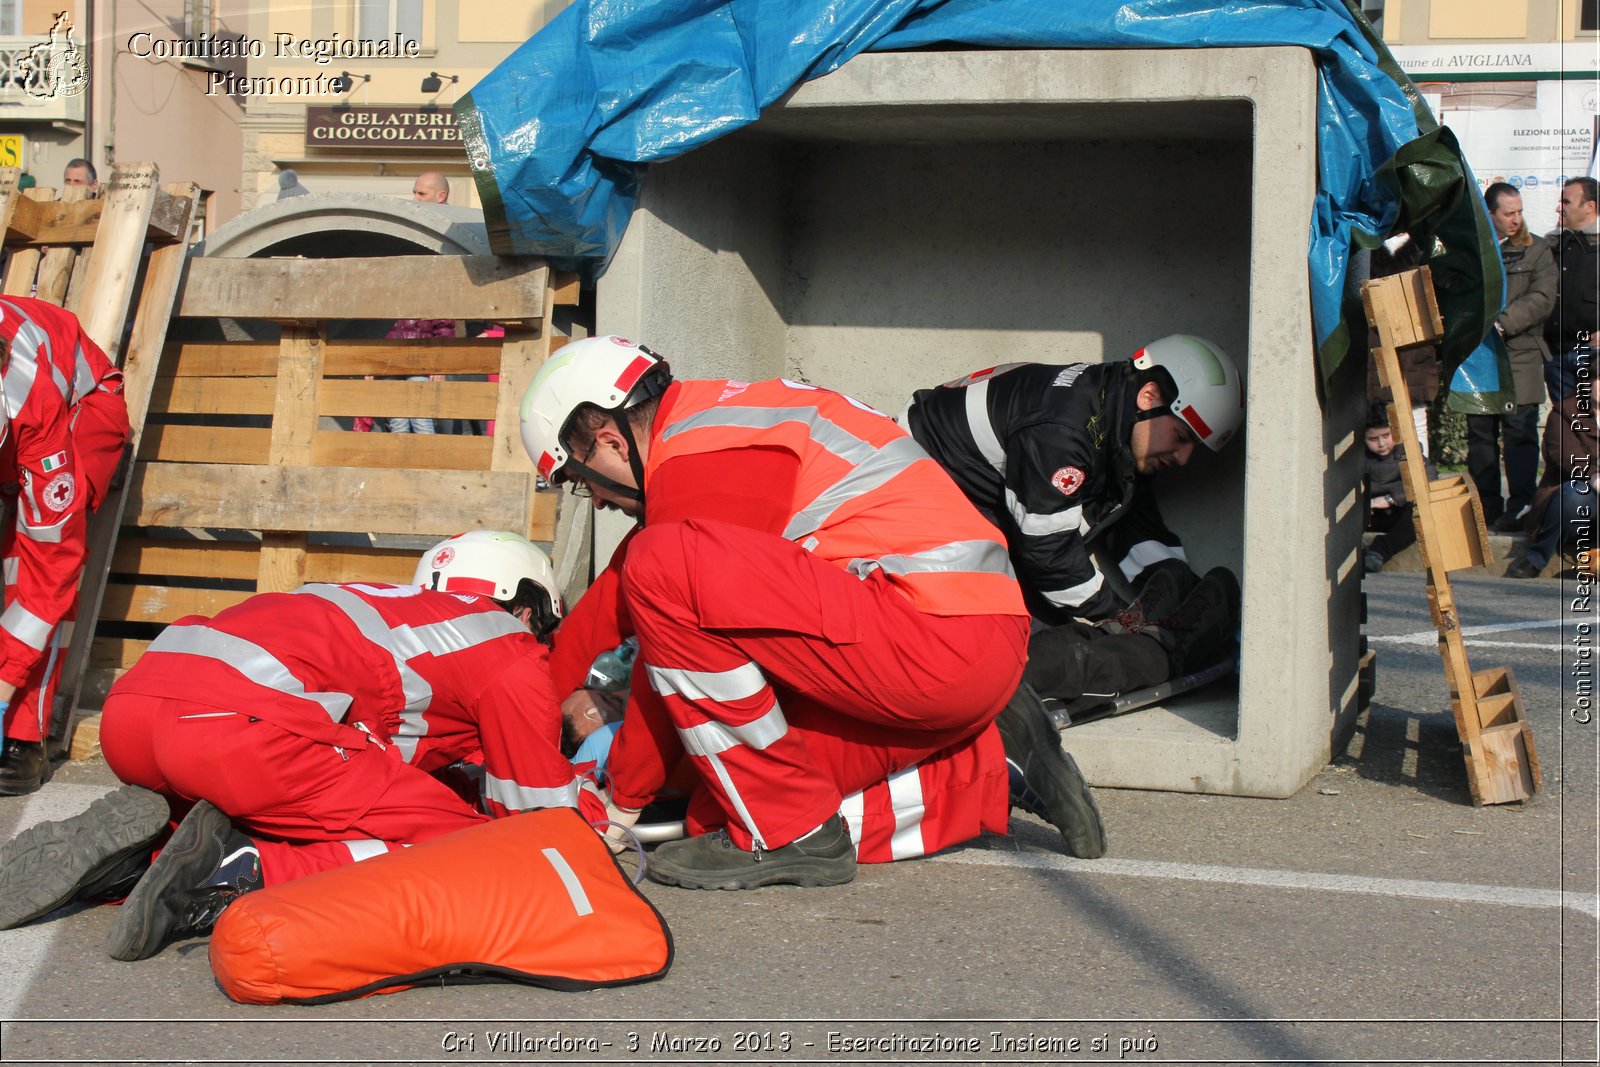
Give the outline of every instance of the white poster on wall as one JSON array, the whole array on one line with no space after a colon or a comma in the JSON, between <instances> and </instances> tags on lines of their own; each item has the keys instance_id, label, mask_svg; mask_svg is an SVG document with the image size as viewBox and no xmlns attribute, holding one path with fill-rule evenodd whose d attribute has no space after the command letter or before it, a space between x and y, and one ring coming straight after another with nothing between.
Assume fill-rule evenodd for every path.
<instances>
[{"instance_id":1,"label":"white poster on wall","mask_svg":"<svg viewBox=\"0 0 1600 1067\"><path fill-rule=\"evenodd\" d=\"M1532 231L1542 234L1558 226L1556 210L1562 184L1567 178L1589 174L1595 153L1596 105L1600 92L1592 82L1539 82L1534 109L1448 110L1452 97L1443 99L1440 120L1456 133L1481 188L1501 180L1521 190L1525 217ZM1481 88L1489 88L1492 83L1480 83Z\"/></svg>"}]
</instances>

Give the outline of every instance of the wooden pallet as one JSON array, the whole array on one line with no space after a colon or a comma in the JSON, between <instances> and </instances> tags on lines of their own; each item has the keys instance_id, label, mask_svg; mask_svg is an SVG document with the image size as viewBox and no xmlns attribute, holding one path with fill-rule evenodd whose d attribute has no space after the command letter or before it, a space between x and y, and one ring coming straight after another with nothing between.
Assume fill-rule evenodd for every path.
<instances>
[{"instance_id":1,"label":"wooden pallet","mask_svg":"<svg viewBox=\"0 0 1600 1067\"><path fill-rule=\"evenodd\" d=\"M554 307L578 301L576 280L551 274L540 259L421 256L378 259L190 259L174 315L183 320L277 324L276 341L171 341L151 384L148 413L130 481L129 501L88 666L82 702L93 706L164 625L192 612L210 615L257 592L290 590L306 582L409 582L420 550L373 544L374 540L441 538L471 528L514 529L538 540L553 540L556 493L541 491L518 434L520 397L549 352L564 340L546 328ZM506 324L507 337L436 340L342 340L329 329L363 319L379 333L398 317L476 320ZM351 432L350 418L401 416L496 421L492 437ZM499 381L406 381L404 375L499 375Z\"/></svg>"},{"instance_id":2,"label":"wooden pallet","mask_svg":"<svg viewBox=\"0 0 1600 1067\"><path fill-rule=\"evenodd\" d=\"M1380 381L1389 392L1389 421L1393 437L1405 447L1402 475L1408 497L1413 501L1417 540L1425 564L1429 604L1439 635L1438 644L1464 754L1472 799L1478 805L1526 800L1542 790L1543 783L1533 737L1511 668L1500 667L1474 672L1468 661L1448 573L1493 562L1477 488L1467 478L1455 476L1429 480L1410 411L1411 405L1397 350L1439 340L1444 330L1427 267L1364 283L1361 289L1367 316L1380 338L1375 352Z\"/></svg>"},{"instance_id":3,"label":"wooden pallet","mask_svg":"<svg viewBox=\"0 0 1600 1067\"><path fill-rule=\"evenodd\" d=\"M116 165L99 199L87 199L84 187L68 187L57 197L54 190L37 188L17 193L18 168L0 168L0 217L5 259L0 275L0 291L9 296L32 296L74 311L86 332L126 374L131 423L137 435L144 413L138 397L148 395L148 370L163 346L199 193L195 183L160 184L157 166L146 162ZM88 521L88 550L76 614L79 620L95 618L103 588L104 570L120 519L124 493L116 487ZM58 749L68 735L83 665L87 658L92 626L62 625L66 655L52 719L51 748Z\"/></svg>"}]
</instances>

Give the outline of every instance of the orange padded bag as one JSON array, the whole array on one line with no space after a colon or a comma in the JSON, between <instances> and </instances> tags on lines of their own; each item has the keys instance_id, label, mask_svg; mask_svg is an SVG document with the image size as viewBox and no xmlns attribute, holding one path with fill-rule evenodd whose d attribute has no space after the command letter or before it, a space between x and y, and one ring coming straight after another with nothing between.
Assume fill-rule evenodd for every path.
<instances>
[{"instance_id":1,"label":"orange padded bag","mask_svg":"<svg viewBox=\"0 0 1600 1067\"><path fill-rule=\"evenodd\" d=\"M554 808L524 813L471 827L416 846L243 895L225 910L212 933L209 960L226 995L244 1004L321 1003L401 990L420 984L509 981L560 989L585 989L661 978L671 965L674 947L664 919L631 883L600 838L572 808Z\"/></svg>"}]
</instances>

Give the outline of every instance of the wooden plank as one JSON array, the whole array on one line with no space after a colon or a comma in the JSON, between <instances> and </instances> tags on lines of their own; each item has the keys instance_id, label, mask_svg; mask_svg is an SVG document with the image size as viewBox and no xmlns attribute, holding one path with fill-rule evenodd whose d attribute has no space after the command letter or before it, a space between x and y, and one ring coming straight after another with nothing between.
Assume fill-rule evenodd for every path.
<instances>
[{"instance_id":1,"label":"wooden plank","mask_svg":"<svg viewBox=\"0 0 1600 1067\"><path fill-rule=\"evenodd\" d=\"M1513 802L1527 798L1537 791L1533 773L1524 744L1525 734L1521 723L1513 722L1485 729L1480 739L1486 771L1485 781L1481 785L1482 803L1488 804Z\"/></svg>"},{"instance_id":2,"label":"wooden plank","mask_svg":"<svg viewBox=\"0 0 1600 1067\"><path fill-rule=\"evenodd\" d=\"M99 230L90 255L85 275L73 292L66 306L78 316L85 333L115 362L120 362L123 329L136 280L160 171L154 163L116 164L101 197L103 209Z\"/></svg>"},{"instance_id":3,"label":"wooden plank","mask_svg":"<svg viewBox=\"0 0 1600 1067\"><path fill-rule=\"evenodd\" d=\"M280 466L305 467L311 465L322 376L322 328L284 327L281 337L276 395L274 403L269 463ZM289 530L278 528L263 531L256 588L263 592L289 592L305 582L306 528Z\"/></svg>"},{"instance_id":4,"label":"wooden plank","mask_svg":"<svg viewBox=\"0 0 1600 1067\"><path fill-rule=\"evenodd\" d=\"M269 458L271 430L267 428L196 426L159 424L145 426L137 455L140 460L174 462L247 463L265 464ZM358 463L346 463L351 466L366 465Z\"/></svg>"},{"instance_id":5,"label":"wooden plank","mask_svg":"<svg viewBox=\"0 0 1600 1067\"><path fill-rule=\"evenodd\" d=\"M580 276L575 273L569 272L554 272L550 281L553 297L553 303L559 305L575 305L580 302L581 292Z\"/></svg>"},{"instance_id":6,"label":"wooden plank","mask_svg":"<svg viewBox=\"0 0 1600 1067\"><path fill-rule=\"evenodd\" d=\"M324 345L324 376L329 377L376 375L453 374L490 374L499 372L501 339L497 338L474 339L358 340L330 341ZM198 343L173 344L163 362L164 372L177 376L242 377L275 375L277 363L277 346L269 342Z\"/></svg>"},{"instance_id":7,"label":"wooden plank","mask_svg":"<svg viewBox=\"0 0 1600 1067\"><path fill-rule=\"evenodd\" d=\"M147 261L143 285L127 340L123 393L130 419L129 454L137 455L156 373L187 251L186 243L174 243L153 249ZM100 614L103 594L126 503L126 479L114 483L106 498L88 522L86 558L79 588L78 617L86 623L75 630L63 666L58 707L53 722L67 726L81 699L88 652ZM168 184L166 194L186 204L191 213L198 201L199 186L192 182ZM190 214L182 217L182 231L187 236ZM114 326L119 339L124 335L120 319ZM143 246L133 246L128 251L137 258Z\"/></svg>"},{"instance_id":8,"label":"wooden plank","mask_svg":"<svg viewBox=\"0 0 1600 1067\"><path fill-rule=\"evenodd\" d=\"M84 717L78 721L72 731L68 755L71 760L85 760L97 757L100 753L100 733L101 715L93 714Z\"/></svg>"},{"instance_id":9,"label":"wooden plank","mask_svg":"<svg viewBox=\"0 0 1600 1067\"><path fill-rule=\"evenodd\" d=\"M111 572L144 576L175 576L238 580L254 579L257 572L258 546L252 542L184 541L123 538L116 547L110 568Z\"/></svg>"},{"instance_id":10,"label":"wooden plank","mask_svg":"<svg viewBox=\"0 0 1600 1067\"><path fill-rule=\"evenodd\" d=\"M33 296L38 299L57 306L65 306L72 278L80 253L74 246L53 246L42 250ZM74 191L84 187L73 187Z\"/></svg>"},{"instance_id":11,"label":"wooden plank","mask_svg":"<svg viewBox=\"0 0 1600 1067\"><path fill-rule=\"evenodd\" d=\"M251 591L164 586L145 584L116 584L105 587L102 610L110 617L125 621L169 623L187 615L198 614L210 616L251 596Z\"/></svg>"},{"instance_id":12,"label":"wooden plank","mask_svg":"<svg viewBox=\"0 0 1600 1067\"><path fill-rule=\"evenodd\" d=\"M21 200L20 193L17 187L21 174L21 167L0 167L0 232L4 232Z\"/></svg>"},{"instance_id":13,"label":"wooden plank","mask_svg":"<svg viewBox=\"0 0 1600 1067\"><path fill-rule=\"evenodd\" d=\"M206 414L272 415L278 385L274 378L173 378L161 377L156 380L149 402L161 411Z\"/></svg>"},{"instance_id":14,"label":"wooden plank","mask_svg":"<svg viewBox=\"0 0 1600 1067\"><path fill-rule=\"evenodd\" d=\"M38 248L24 248L10 251L3 277L0 277L0 293L9 296L28 296L32 295L42 254Z\"/></svg>"},{"instance_id":15,"label":"wooden plank","mask_svg":"<svg viewBox=\"0 0 1600 1067\"><path fill-rule=\"evenodd\" d=\"M487 419L496 417L501 391L498 384L489 382L375 381L328 379L321 386L320 414L334 416L406 416L416 418Z\"/></svg>"},{"instance_id":16,"label":"wooden plank","mask_svg":"<svg viewBox=\"0 0 1600 1067\"><path fill-rule=\"evenodd\" d=\"M521 472L431 471L203 464L137 463L128 504L136 526L293 531L356 531L445 537L472 528L516 529L526 523L533 480Z\"/></svg>"},{"instance_id":17,"label":"wooden plank","mask_svg":"<svg viewBox=\"0 0 1600 1067\"><path fill-rule=\"evenodd\" d=\"M147 239L158 244L177 243L187 245L194 208L198 206L198 186L193 197L181 191L174 192L170 185L157 190L151 206L146 233Z\"/></svg>"},{"instance_id":18,"label":"wooden plank","mask_svg":"<svg viewBox=\"0 0 1600 1067\"><path fill-rule=\"evenodd\" d=\"M91 243L96 238L104 202L99 200L59 201L42 202L23 198L16 203L16 209L5 232L5 242L53 245Z\"/></svg>"},{"instance_id":19,"label":"wooden plank","mask_svg":"<svg viewBox=\"0 0 1600 1067\"><path fill-rule=\"evenodd\" d=\"M535 492L527 536L533 541L553 542L555 538L558 504L562 494L558 491Z\"/></svg>"},{"instance_id":20,"label":"wooden plank","mask_svg":"<svg viewBox=\"0 0 1600 1067\"><path fill-rule=\"evenodd\" d=\"M391 257L374 262L365 270L352 269L352 259L198 259L191 262L178 312L179 316L290 320L435 318L531 321L540 318L545 306L547 269L539 259L487 256L427 256Z\"/></svg>"},{"instance_id":21,"label":"wooden plank","mask_svg":"<svg viewBox=\"0 0 1600 1067\"><path fill-rule=\"evenodd\" d=\"M411 550L376 548L353 548L313 545L307 549L306 581L334 583L360 581L396 584L409 584L414 576L420 553Z\"/></svg>"},{"instance_id":22,"label":"wooden plank","mask_svg":"<svg viewBox=\"0 0 1600 1067\"><path fill-rule=\"evenodd\" d=\"M1427 268L1363 283L1362 296L1366 312L1380 339L1374 354L1380 380L1390 394L1389 420L1393 434L1407 449L1401 472L1408 495L1414 502L1418 545L1426 567L1428 601L1439 635L1438 644L1474 803L1483 804L1525 799L1543 788L1534 745L1510 670L1472 672L1448 575L1451 570L1481 564L1490 554L1476 487L1460 476L1429 482L1410 412L1410 395L1399 366L1397 349L1437 339L1444 329Z\"/></svg>"},{"instance_id":23,"label":"wooden plank","mask_svg":"<svg viewBox=\"0 0 1600 1067\"><path fill-rule=\"evenodd\" d=\"M491 440L485 436L432 435L319 431L314 442L312 463L316 466L432 469L439 470L486 470L489 466ZM214 462L239 462L218 456Z\"/></svg>"},{"instance_id":24,"label":"wooden plank","mask_svg":"<svg viewBox=\"0 0 1600 1067\"><path fill-rule=\"evenodd\" d=\"M148 647L151 641L142 639L115 637L116 638L96 638L93 643L89 659L89 666L99 668L125 669L133 665Z\"/></svg>"}]
</instances>

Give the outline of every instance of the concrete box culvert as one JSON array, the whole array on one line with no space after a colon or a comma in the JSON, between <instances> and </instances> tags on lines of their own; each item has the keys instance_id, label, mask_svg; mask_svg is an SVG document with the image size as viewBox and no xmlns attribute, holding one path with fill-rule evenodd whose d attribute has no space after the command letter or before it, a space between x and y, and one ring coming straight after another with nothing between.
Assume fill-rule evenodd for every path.
<instances>
[{"instance_id":1,"label":"concrete box culvert","mask_svg":"<svg viewBox=\"0 0 1600 1067\"><path fill-rule=\"evenodd\" d=\"M1180 330L1213 338L1240 360L1248 389L1247 429L1239 442L1159 485L1162 506L1198 571L1227 564L1243 577L1244 650L1238 687L1068 731L1066 743L1096 785L1285 797L1309 780L1347 736L1356 715L1359 614L1361 360L1324 392L1314 356L1306 257L1316 180L1316 76L1309 52L1300 48L861 54L832 75L801 85L746 129L651 169L629 229L597 289L596 330L637 338L664 353L682 377L789 377L840 390L892 413L917 389L1006 361L1072 362L1127 358L1146 341ZM602 515L601 546L614 544L622 528Z\"/></svg>"}]
</instances>

